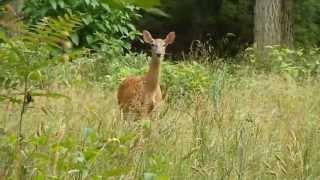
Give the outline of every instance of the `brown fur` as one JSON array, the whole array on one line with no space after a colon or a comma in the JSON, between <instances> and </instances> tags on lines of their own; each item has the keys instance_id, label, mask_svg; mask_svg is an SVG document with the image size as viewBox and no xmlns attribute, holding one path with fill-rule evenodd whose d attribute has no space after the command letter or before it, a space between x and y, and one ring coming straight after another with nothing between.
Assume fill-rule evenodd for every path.
<instances>
[{"instance_id":1,"label":"brown fur","mask_svg":"<svg viewBox=\"0 0 320 180\"><path fill-rule=\"evenodd\" d=\"M120 108L123 112L124 113L135 113L140 116L143 115L149 114L161 101L162 97L160 86L157 87L155 91L148 91L147 84L145 81L143 76L130 76L125 79L120 86L118 90L118 101Z\"/></svg>"},{"instance_id":2,"label":"brown fur","mask_svg":"<svg viewBox=\"0 0 320 180\"><path fill-rule=\"evenodd\" d=\"M165 51L165 47L173 42L176 35L172 32L167 35L166 39L153 39L150 33L144 30L144 38L145 42L153 45L152 54L152 61L150 65L149 70L144 76L129 76L120 84L117 95L119 107L121 112L127 115L130 113L134 114L137 117L134 119L150 114L156 107L160 105L162 99L162 95L160 87L161 62L163 58Z\"/></svg>"}]
</instances>

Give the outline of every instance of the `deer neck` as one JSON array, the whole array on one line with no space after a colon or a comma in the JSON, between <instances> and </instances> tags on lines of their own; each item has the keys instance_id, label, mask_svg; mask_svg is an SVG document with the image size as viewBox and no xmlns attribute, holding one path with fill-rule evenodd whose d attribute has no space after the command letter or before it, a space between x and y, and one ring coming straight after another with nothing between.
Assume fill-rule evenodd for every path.
<instances>
[{"instance_id":1,"label":"deer neck","mask_svg":"<svg viewBox=\"0 0 320 180\"><path fill-rule=\"evenodd\" d=\"M152 91L156 90L156 89L159 85L160 81L161 67L161 60L163 59L162 55L161 57L158 57L154 55L152 56L152 60L149 66L149 70L145 77L146 88L148 91Z\"/></svg>"}]
</instances>

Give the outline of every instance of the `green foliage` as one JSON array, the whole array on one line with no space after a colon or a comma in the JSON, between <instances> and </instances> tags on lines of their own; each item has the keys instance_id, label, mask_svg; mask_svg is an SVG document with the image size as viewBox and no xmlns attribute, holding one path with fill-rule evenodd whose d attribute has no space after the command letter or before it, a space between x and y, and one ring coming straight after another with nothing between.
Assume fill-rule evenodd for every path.
<instances>
[{"instance_id":1,"label":"green foliage","mask_svg":"<svg viewBox=\"0 0 320 180\"><path fill-rule=\"evenodd\" d=\"M69 0L65 1L59 0L51 0L47 1L39 0L31 0L25 3L24 11L29 15L27 19L32 23L46 16L58 16L66 13L75 15L81 19L82 24L71 36L72 42L76 45L84 46L96 49L101 48L105 50L116 48L122 51L122 49L130 49L130 41L135 40L138 34L139 34L134 24L134 21L140 18L137 7L127 4L121 4L121 8L115 8L104 2L97 0Z\"/></svg>"},{"instance_id":2,"label":"green foliage","mask_svg":"<svg viewBox=\"0 0 320 180\"><path fill-rule=\"evenodd\" d=\"M58 63L60 59L70 58L68 54L62 52L70 47L65 45L71 32L80 24L78 18L66 15L66 16L55 19L51 18L45 18L35 26L25 27L22 23L18 23L19 30L15 36L9 37L3 32L0 33L1 46L0 53L1 58L0 62L0 66L3 70L0 75L2 85L7 89L9 93L0 95L0 101L4 101L7 100L12 103L17 103L21 104L21 109L17 132L18 149L20 148L22 143L22 121L28 105L33 101L33 97L38 96L57 98L66 97L57 93L45 92L40 92L39 85L47 79L45 71L49 67ZM22 174L22 167L21 163L18 163L19 169L19 174ZM22 95L22 100L18 97Z\"/></svg>"},{"instance_id":3,"label":"green foliage","mask_svg":"<svg viewBox=\"0 0 320 180\"><path fill-rule=\"evenodd\" d=\"M118 5L118 7L124 6L123 5L123 3L126 3L133 4L142 8L147 9L151 8L155 6L160 5L160 0L147 0L149 1L141 0L100 0L108 4Z\"/></svg>"},{"instance_id":4,"label":"green foliage","mask_svg":"<svg viewBox=\"0 0 320 180\"><path fill-rule=\"evenodd\" d=\"M79 179L94 178L94 179L115 177L127 174L131 167L131 162L128 160L129 156L129 146L132 141L136 139L135 134L129 133L121 135L117 138L113 137L105 137L90 128L84 128L82 133L81 133L76 137L66 131L66 127L63 126L58 129L52 129L44 131L40 134L29 135L24 140L25 147L23 156L21 158L23 166L23 177L27 179L33 178L38 179L56 178L63 179ZM14 177L18 172L14 165L15 149L17 143L15 136L6 135L0 135L0 152L1 162L0 160L1 173L5 173L7 177Z\"/></svg>"},{"instance_id":5,"label":"green foliage","mask_svg":"<svg viewBox=\"0 0 320 180\"><path fill-rule=\"evenodd\" d=\"M277 73L288 75L295 79L303 79L318 75L319 75L320 71L320 52L319 48L304 49L300 49L294 50L295 49L282 48L278 46L269 46L265 48L267 48L268 56L263 62L257 58L254 52L255 50L251 48L247 48L247 56L250 62L254 64L256 67L261 68L265 70Z\"/></svg>"},{"instance_id":6,"label":"green foliage","mask_svg":"<svg viewBox=\"0 0 320 180\"><path fill-rule=\"evenodd\" d=\"M47 78L44 70L50 66L58 63L63 57L62 55L68 56L68 53L62 53L66 50L63 43L68 43L68 38L73 30L80 24L78 18L66 15L57 19L49 18L44 18L36 26L25 27L22 23L20 31L14 37L8 37L3 31L0 35L0 39L2 40L0 52L2 59L1 57L0 65L3 70L1 73L2 83L7 84L9 88L13 87L8 84L17 85L25 84L25 79L38 83Z\"/></svg>"},{"instance_id":7,"label":"green foliage","mask_svg":"<svg viewBox=\"0 0 320 180\"><path fill-rule=\"evenodd\" d=\"M164 91L169 94L173 96L183 96L195 94L199 94L207 92L211 82L210 80L208 68L201 64L194 62L188 63L190 62L176 64L169 62L166 61L162 62L161 85ZM144 54L129 54L119 57L115 57L111 59L111 61L106 62L105 59L98 59L96 63L94 68L96 72L97 81L101 83L105 87L113 89L118 87L121 81L126 77L130 75L143 75L148 69L148 64L150 63L150 59Z\"/></svg>"},{"instance_id":8,"label":"green foliage","mask_svg":"<svg viewBox=\"0 0 320 180\"><path fill-rule=\"evenodd\" d=\"M24 178L24 174L27 169L22 162L23 156L20 151L26 151L23 147L23 143L22 122L28 105L32 102L34 97L38 96L42 96L50 98L67 98L66 96L55 93L51 93L50 91L42 92L40 86L48 77L45 71L51 66L57 65L63 59L69 59L72 53L68 54L67 51L69 51L68 39L75 28L81 24L77 17L65 15L64 17L52 18L43 18L37 25L28 27L18 21L15 31L16 35L11 37L2 32L0 34L1 45L0 54L1 58L0 63L0 68L4 70L0 72L1 82L7 93L0 95L0 101L9 101L9 103L17 103L21 104L21 108L16 137L16 141L10 141L0 145L2 147L10 146L13 148L1 149L1 155L7 155L14 152L14 156L18 157L16 173L17 178ZM9 173L10 167L5 165L1 164Z\"/></svg>"},{"instance_id":9,"label":"green foliage","mask_svg":"<svg viewBox=\"0 0 320 180\"><path fill-rule=\"evenodd\" d=\"M129 50L131 41L137 37L138 33L133 23L139 16L137 7L114 0L31 0L26 2L25 11L29 13L29 21L35 25L26 26L18 21L18 26L10 35L0 32L0 80L1 84L0 105L0 128L0 177L11 179L189 179L314 179L320 176L319 127L320 108L316 105L320 103L319 93L320 53L319 48L301 49L290 49L273 46L267 47L269 53L264 63L258 59L253 48L248 48L244 56L238 56L247 64L238 66L224 63L225 59L218 61L216 49L222 52L238 34L228 33L218 44L213 38L203 42L195 40L187 61L174 63L169 61L162 62L161 88L168 98L161 106L159 122L147 119L137 122L124 122L119 120L115 92L120 82L129 75L143 75L148 69L150 58L145 54L132 52L124 54L124 49ZM243 22L250 22L252 0L240 1L235 0L201 1L189 0L182 2L175 0L163 5L175 15L168 21L172 23L192 25L189 32L196 30L203 35L210 31L211 26L232 24L227 29L247 27ZM159 0L146 1L138 0L128 0L124 2L144 7L147 11L155 5L159 5ZM72 49L69 40L76 45L83 45L95 48L94 54L88 53L87 49ZM61 101L49 102L45 98L65 98ZM21 120L17 131L16 121L11 121L20 116ZM62 90L69 96L51 92L54 90ZM314 33L318 28L313 28L310 38L315 37ZM282 75L299 80L299 82L289 80ZM33 97L37 97L36 101L30 105ZM16 110L22 105L20 115ZM21 128L23 114L25 123ZM310 22L314 22L316 14ZM176 7L180 12L173 11ZM197 35L191 37L197 39Z\"/></svg>"},{"instance_id":10,"label":"green foliage","mask_svg":"<svg viewBox=\"0 0 320 180\"><path fill-rule=\"evenodd\" d=\"M162 80L162 84L165 89L170 96L178 97L181 96L187 96L191 95L198 94L208 93L208 90L212 83L210 75L208 68L203 65L196 62L190 62L174 64L167 62L163 64Z\"/></svg>"},{"instance_id":11,"label":"green foliage","mask_svg":"<svg viewBox=\"0 0 320 180\"><path fill-rule=\"evenodd\" d=\"M320 33L320 4L318 0L295 0L294 15L295 19L295 23L294 27L296 44L300 46L319 46L320 44L319 31Z\"/></svg>"},{"instance_id":12,"label":"green foliage","mask_svg":"<svg viewBox=\"0 0 320 180\"><path fill-rule=\"evenodd\" d=\"M32 108L25 118L26 125L22 152L17 154L17 144L16 137L13 132L15 121L8 121L8 127L0 132L0 174L9 179L17 179L18 168L16 164L21 161L22 179L148 179L292 179L316 179L320 176L319 126L320 109L318 105L320 101L319 92L320 84L318 80L313 81L303 80L303 82L288 81L275 73L242 73L247 71L248 66L242 66L237 69L234 76L228 70L234 67L224 63L225 68L215 67L210 75L214 80L214 99L209 98L204 94L191 97L193 103L186 105L186 98L176 98L170 103L165 102L161 105L162 109L166 110L158 121L144 120L133 122L125 122L118 119L115 92L100 88L98 83L88 81L86 86L57 87L72 97L72 101L57 101L51 102L43 101ZM17 116L15 110L17 106L13 105L10 109L0 108L0 124L7 117L11 119ZM251 66L252 71L257 70Z\"/></svg>"}]
</instances>

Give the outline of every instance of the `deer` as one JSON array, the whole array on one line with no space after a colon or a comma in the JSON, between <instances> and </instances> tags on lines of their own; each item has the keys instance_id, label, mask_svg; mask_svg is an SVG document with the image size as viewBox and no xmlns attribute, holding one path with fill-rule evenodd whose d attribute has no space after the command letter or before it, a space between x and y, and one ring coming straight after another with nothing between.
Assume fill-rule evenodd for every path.
<instances>
[{"instance_id":1,"label":"deer","mask_svg":"<svg viewBox=\"0 0 320 180\"><path fill-rule=\"evenodd\" d=\"M151 45L151 62L148 71L143 75L138 76L134 75L129 76L123 80L118 89L117 94L118 103L121 114L123 118L128 119L128 115L135 115L134 120L150 115L156 109L160 106L162 99L162 94L160 86L161 67L161 63L164 58L167 46L171 44L175 41L175 32L170 32L166 35L165 39L154 39L148 30L144 30L142 34L144 42Z\"/></svg>"}]
</instances>

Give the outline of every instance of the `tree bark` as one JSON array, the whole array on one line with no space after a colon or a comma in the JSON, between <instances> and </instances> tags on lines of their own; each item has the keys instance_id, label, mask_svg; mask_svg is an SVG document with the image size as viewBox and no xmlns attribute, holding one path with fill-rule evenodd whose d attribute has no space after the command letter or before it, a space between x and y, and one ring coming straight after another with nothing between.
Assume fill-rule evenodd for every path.
<instances>
[{"instance_id":1,"label":"tree bark","mask_svg":"<svg viewBox=\"0 0 320 180\"><path fill-rule=\"evenodd\" d=\"M293 47L294 38L293 35L293 0L282 0L282 31L281 38L282 46L288 47L291 48Z\"/></svg>"},{"instance_id":2,"label":"tree bark","mask_svg":"<svg viewBox=\"0 0 320 180\"><path fill-rule=\"evenodd\" d=\"M293 46L293 0L256 0L255 9L255 31L254 35L255 43L257 49L258 57L263 60L267 57L268 50L264 47L271 45L280 45L286 47L292 48Z\"/></svg>"},{"instance_id":3,"label":"tree bark","mask_svg":"<svg viewBox=\"0 0 320 180\"><path fill-rule=\"evenodd\" d=\"M263 51L264 47L268 45L280 45L281 43L281 0L256 0L255 11L255 42L258 49Z\"/></svg>"}]
</instances>

